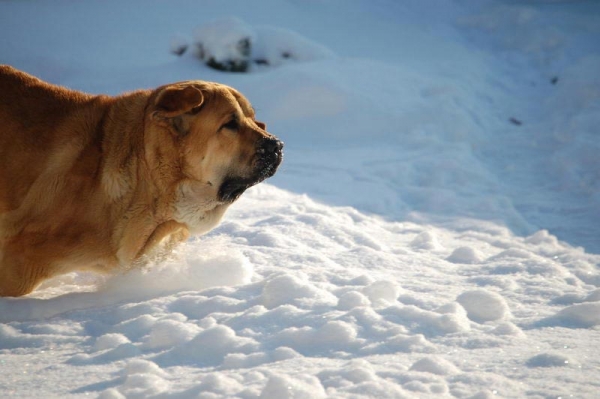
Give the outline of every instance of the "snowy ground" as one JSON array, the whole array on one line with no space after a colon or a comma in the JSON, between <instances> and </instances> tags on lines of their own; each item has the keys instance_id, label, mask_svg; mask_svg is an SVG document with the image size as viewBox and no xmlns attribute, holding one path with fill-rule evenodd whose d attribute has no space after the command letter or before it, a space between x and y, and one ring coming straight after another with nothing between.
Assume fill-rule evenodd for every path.
<instances>
[{"instance_id":1,"label":"snowy ground","mask_svg":"<svg viewBox=\"0 0 600 399\"><path fill-rule=\"evenodd\" d=\"M389 0L275 1L120 1L76 2L6 1L0 3L0 60L52 82L91 92L109 94L186 79L216 80L237 87L250 98L268 129L286 142L286 158L277 176L247 192L215 231L180 248L172 259L149 269L105 279L89 274L72 274L50 281L27 298L0 299L0 397L201 398L520 398L597 398L600 391L600 192L600 4L592 1ZM275 46L288 36L295 46L318 46L319 57L287 60L274 67L256 67L250 74L227 74L208 69L188 54L178 58L168 52L174 36L192 38L194 30L211 19L236 16L255 28Z\"/></svg>"}]
</instances>

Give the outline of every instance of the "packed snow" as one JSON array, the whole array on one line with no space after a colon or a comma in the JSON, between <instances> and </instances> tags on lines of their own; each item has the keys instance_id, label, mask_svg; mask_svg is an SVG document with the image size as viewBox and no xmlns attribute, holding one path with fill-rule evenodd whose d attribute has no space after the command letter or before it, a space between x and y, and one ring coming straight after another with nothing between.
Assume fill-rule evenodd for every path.
<instances>
[{"instance_id":1,"label":"packed snow","mask_svg":"<svg viewBox=\"0 0 600 399\"><path fill-rule=\"evenodd\" d=\"M200 0L54 2L0 1L1 61L52 82L88 92L113 94L188 79L215 80L238 88L253 102L259 120L286 143L284 163L275 177L249 190L228 212L219 228L178 248L171 258L144 269L107 277L75 272L49 281L25 298L0 298L0 396L14 398L393 398L597 398L600 388L600 182L600 3L587 1L437 0L433 1L343 0L299 2L291 0L209 2ZM213 54L226 54L229 48L218 39L241 34L251 37L256 54L271 62L251 67L248 73L224 73L209 68L190 52L174 56L198 35L210 36Z\"/></svg>"}]
</instances>

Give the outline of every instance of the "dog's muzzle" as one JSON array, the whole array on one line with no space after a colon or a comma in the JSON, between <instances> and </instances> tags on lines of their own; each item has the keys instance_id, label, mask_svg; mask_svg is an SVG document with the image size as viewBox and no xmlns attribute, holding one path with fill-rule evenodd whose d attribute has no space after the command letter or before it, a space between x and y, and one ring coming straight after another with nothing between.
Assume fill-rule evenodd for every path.
<instances>
[{"instance_id":1,"label":"dog's muzzle","mask_svg":"<svg viewBox=\"0 0 600 399\"><path fill-rule=\"evenodd\" d=\"M257 183L274 175L283 158L283 142L274 138L265 138L260 141L257 151L258 159L257 166L256 168L260 179Z\"/></svg>"},{"instance_id":2,"label":"dog's muzzle","mask_svg":"<svg viewBox=\"0 0 600 399\"><path fill-rule=\"evenodd\" d=\"M232 202L238 199L245 190L252 186L257 184L274 175L282 161L283 157L283 142L274 138L265 138L260 140L257 146L256 152L254 172L251 177L229 177L224 181L219 190L218 196L220 201L225 202Z\"/></svg>"}]
</instances>

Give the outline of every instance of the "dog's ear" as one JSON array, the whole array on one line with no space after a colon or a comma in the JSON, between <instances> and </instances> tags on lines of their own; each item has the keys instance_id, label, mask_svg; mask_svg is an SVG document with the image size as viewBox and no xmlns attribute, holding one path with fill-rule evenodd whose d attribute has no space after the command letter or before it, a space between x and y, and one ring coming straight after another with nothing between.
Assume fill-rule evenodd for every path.
<instances>
[{"instance_id":1,"label":"dog's ear","mask_svg":"<svg viewBox=\"0 0 600 399\"><path fill-rule=\"evenodd\" d=\"M204 100L204 97L201 90L197 85L189 84L175 84L164 87L158 93L155 102L155 113L162 117L174 117L188 112L197 107L201 106Z\"/></svg>"},{"instance_id":2,"label":"dog's ear","mask_svg":"<svg viewBox=\"0 0 600 399\"><path fill-rule=\"evenodd\" d=\"M264 130L266 130L266 124L263 122L261 122L257 120L255 122L258 126L260 128Z\"/></svg>"},{"instance_id":3,"label":"dog's ear","mask_svg":"<svg viewBox=\"0 0 600 399\"><path fill-rule=\"evenodd\" d=\"M154 101L154 110L152 114L153 119L160 125L171 128L179 135L184 135L188 133L189 127L189 121L187 116L191 116L197 113L200 109L204 101L204 97L200 88L197 84L175 84L164 87L159 90Z\"/></svg>"}]
</instances>

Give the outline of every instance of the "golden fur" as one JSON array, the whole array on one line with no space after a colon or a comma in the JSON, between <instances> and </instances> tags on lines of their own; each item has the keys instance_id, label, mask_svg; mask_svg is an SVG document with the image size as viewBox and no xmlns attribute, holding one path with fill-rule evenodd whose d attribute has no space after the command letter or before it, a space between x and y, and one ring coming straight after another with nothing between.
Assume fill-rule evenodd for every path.
<instances>
[{"instance_id":1,"label":"golden fur","mask_svg":"<svg viewBox=\"0 0 600 399\"><path fill-rule=\"evenodd\" d=\"M252 106L238 91L220 84L200 81L179 82L150 90L141 90L115 97L86 94L50 84L8 66L0 67L0 296L18 296L28 294L42 281L58 274L87 269L102 272L131 267L184 241L191 234L203 234L216 225L229 205L248 187L272 176L281 161L282 143L265 131L265 125L255 120Z\"/></svg>"}]
</instances>

